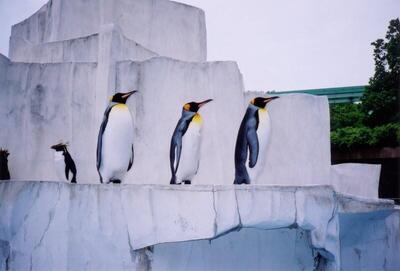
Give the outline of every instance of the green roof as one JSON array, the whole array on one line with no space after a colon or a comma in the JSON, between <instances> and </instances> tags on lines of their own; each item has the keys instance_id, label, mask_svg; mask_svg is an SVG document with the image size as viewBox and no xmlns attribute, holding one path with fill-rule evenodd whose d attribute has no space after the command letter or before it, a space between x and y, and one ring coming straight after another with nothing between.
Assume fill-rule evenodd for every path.
<instances>
[{"instance_id":1,"label":"green roof","mask_svg":"<svg viewBox=\"0 0 400 271\"><path fill-rule=\"evenodd\" d=\"M296 93L305 93L315 95L324 96L328 97L330 103L351 103L358 102L362 96L367 86L350 86L348 87L341 87L327 88L313 89L301 90L285 91L279 92L279 95L291 94ZM278 94L278 92L274 91L272 92Z\"/></svg>"}]
</instances>

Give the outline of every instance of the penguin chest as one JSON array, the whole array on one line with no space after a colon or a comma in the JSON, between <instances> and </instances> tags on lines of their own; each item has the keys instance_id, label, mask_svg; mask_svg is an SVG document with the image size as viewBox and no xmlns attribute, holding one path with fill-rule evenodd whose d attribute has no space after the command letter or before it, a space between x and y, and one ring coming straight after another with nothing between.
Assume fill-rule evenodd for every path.
<instances>
[{"instance_id":1,"label":"penguin chest","mask_svg":"<svg viewBox=\"0 0 400 271\"><path fill-rule=\"evenodd\" d=\"M199 164L200 155L201 133L202 127L201 123L196 122L192 121L182 139L182 147L180 161L177 173L177 179L181 181L184 180L191 180L197 172Z\"/></svg>"},{"instance_id":2,"label":"penguin chest","mask_svg":"<svg viewBox=\"0 0 400 271\"><path fill-rule=\"evenodd\" d=\"M133 121L129 110L126 105L116 105L111 109L106 127L103 134L102 143L102 160L101 171L107 171L107 175L111 177L116 177L116 174L127 171L132 152L133 136Z\"/></svg>"},{"instance_id":3,"label":"penguin chest","mask_svg":"<svg viewBox=\"0 0 400 271\"><path fill-rule=\"evenodd\" d=\"M257 131L257 136L259 144L259 148L258 157L256 165L252 168L248 168L248 163L246 164L250 179L253 181L257 178L262 169L265 165L266 150L267 148L271 133L271 123L269 115L267 110L263 109L259 109L258 112L259 121Z\"/></svg>"},{"instance_id":4,"label":"penguin chest","mask_svg":"<svg viewBox=\"0 0 400 271\"><path fill-rule=\"evenodd\" d=\"M57 176L60 181L68 181L66 178L65 171L66 167L64 159L64 157L61 152L55 152L54 155L54 163Z\"/></svg>"}]
</instances>

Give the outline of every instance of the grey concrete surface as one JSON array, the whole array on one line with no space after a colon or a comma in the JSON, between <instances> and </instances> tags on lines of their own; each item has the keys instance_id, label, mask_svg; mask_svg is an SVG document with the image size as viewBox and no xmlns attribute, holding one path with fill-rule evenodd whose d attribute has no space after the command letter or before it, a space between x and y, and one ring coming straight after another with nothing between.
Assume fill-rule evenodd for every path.
<instances>
[{"instance_id":1,"label":"grey concrete surface","mask_svg":"<svg viewBox=\"0 0 400 271\"><path fill-rule=\"evenodd\" d=\"M152 1L144 0L131 1L127 0L100 1L94 0L86 1L76 0L51 0L34 14L25 20L13 26L11 36L10 56L17 49L18 43L13 43L17 38L21 38L35 45L51 42L75 39L99 33L104 25L113 24L119 26L127 37L142 45L146 48L158 54L183 60L192 61L206 61L206 33L204 12L200 9L183 4L166 0L156 0Z\"/></svg>"},{"instance_id":2,"label":"grey concrete surface","mask_svg":"<svg viewBox=\"0 0 400 271\"><path fill-rule=\"evenodd\" d=\"M241 250L244 258L255 257L248 253L261 253L264 261L248 264L266 270L273 270L277 259L266 260L272 257L279 257L295 270L302 266L309 266L317 251L325 258L324 270L340 270L341 266L364 264L365 259L373 250L387 252L378 262L386 262L386 271L400 262L397 256L399 249L397 242L399 212L395 210L393 202L386 200L360 200L348 197L343 201L341 195L328 186L314 186L310 187L250 185L246 186L210 186L130 185L77 185L58 182L23 182L9 181L0 183L0 239L5 250L0 255L4 255L10 270L29 269L33 270L56 269L79 269L83 266L89 270L99 269L139 270L148 264L156 270L162 269L161 263L173 255L184 260L188 267L201 268L202 264L201 257L211 257L209 267L216 263L230 251L239 257ZM252 243L245 242L241 236L264 238L273 242L258 242L258 248ZM189 246L197 247L198 253L190 257L177 251ZM232 246L226 250L217 248L224 243L236 242L240 242L240 246ZM351 246L362 247L359 258L352 257ZM358 211L345 211L355 203L359 205ZM209 248L204 242L194 241L213 239ZM365 229L364 220L376 221ZM243 228L248 229L239 234L229 233ZM281 247L270 255L265 252L277 247ZM153 252L147 250L149 246L154 246ZM298 262L299 257L304 260L303 265ZM299 238L302 231L307 236ZM209 254L212 250L216 253L213 257ZM182 245L175 243L187 241ZM235 270L241 270L239 264Z\"/></svg>"}]
</instances>

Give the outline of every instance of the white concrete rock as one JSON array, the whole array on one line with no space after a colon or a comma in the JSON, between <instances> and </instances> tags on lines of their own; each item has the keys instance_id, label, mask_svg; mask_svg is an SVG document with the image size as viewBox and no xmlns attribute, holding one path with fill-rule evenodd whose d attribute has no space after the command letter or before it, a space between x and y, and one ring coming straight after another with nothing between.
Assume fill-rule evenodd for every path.
<instances>
[{"instance_id":1,"label":"white concrete rock","mask_svg":"<svg viewBox=\"0 0 400 271\"><path fill-rule=\"evenodd\" d=\"M171 176L169 160L169 151L172 134L181 115L182 108L185 103L193 101L201 101L210 98L214 100L202 108L199 112L203 119L203 128L201 150L201 158L198 172L193 180L193 184L233 184L234 168L233 161L236 136L242 113L243 87L242 76L235 62L219 62L191 63L178 61L166 58L153 58L144 62L122 62L118 64L116 76L116 91L122 91L136 88L140 92L128 101L131 110L135 118L136 127L135 132L135 162L126 179L129 183L150 183L169 184Z\"/></svg>"},{"instance_id":2,"label":"white concrete rock","mask_svg":"<svg viewBox=\"0 0 400 271\"><path fill-rule=\"evenodd\" d=\"M379 186L380 171L381 167L380 165L361 164L349 163L345 164L339 164L331 166L331 178L330 176L331 183L335 189L337 191L344 194L356 194L356 195L368 198L379 198L378 192Z\"/></svg>"},{"instance_id":3,"label":"white concrete rock","mask_svg":"<svg viewBox=\"0 0 400 271\"><path fill-rule=\"evenodd\" d=\"M8 128L1 133L2 145L10 149L10 165L13 178L22 179L54 180L52 158L48 147L61 139L69 141L71 152L77 163L78 171L78 181L96 180L95 153L98 129L106 104L107 97L115 91L140 90L127 102L135 121L135 159L133 167L125 179L127 183L168 184L170 179L169 156L170 138L181 113L183 103L212 98L212 102L199 111L204 120L204 127L199 171L193 180L193 184L232 184L234 174L234 147L238 129L248 102L255 94L246 94L244 99L242 77L235 62L212 62L198 63L184 62L158 56L141 62L133 61L116 62L112 60L121 57L111 45L111 52L105 48L98 55L106 60L97 63L33 64L16 64L3 59L1 67L7 71L3 90L0 94L4 104L1 109L4 117L2 123ZM269 107L272 123L272 133L266 153L265 169L255 184L301 185L320 184L332 184L341 192L360 196L377 197L379 167L348 165L330 167L329 120L327 98L305 95L287 95L271 103ZM102 37L111 40L119 33L113 26L103 32ZM358 189L357 183L362 180L369 183L362 190ZM371 169L372 173L364 174L366 168Z\"/></svg>"},{"instance_id":4,"label":"white concrete rock","mask_svg":"<svg viewBox=\"0 0 400 271\"><path fill-rule=\"evenodd\" d=\"M240 257L254 269L273 270L283 270L287 267L292 270L310 269L315 258L325 270L341 270L342 266L362 266L372 263L368 257L373 250L382 250L383 257L373 263L374 268L379 264L387 266L378 270L389 270L398 263L399 212L393 209L393 202L385 200L370 201L347 197L342 202L342 196L326 186L306 187L276 187L255 185L243 186L180 186L158 185L74 185L63 183L41 182L12 182L0 182L0 252L1 266L7 266L11 270L31 269L31 270L78 269L139 270L149 268L156 270L167 268L190 269L215 268L220 264L230 268L235 262L236 270L240 270L244 263L239 261ZM359 205L358 211L348 212L342 206L355 205ZM222 201L221 194L232 200ZM211 244L196 240L212 240ZM238 233L229 232L248 228ZM375 223L369 224L365 222L372 219ZM354 252L362 256L353 257ZM287 259L281 264L279 259Z\"/></svg>"},{"instance_id":5,"label":"white concrete rock","mask_svg":"<svg viewBox=\"0 0 400 271\"><path fill-rule=\"evenodd\" d=\"M38 44L34 44L20 37L12 37L10 41L10 59L14 62L43 63L79 62L98 62L99 56L104 45L99 43L99 39L104 42L104 38L101 39L102 35L109 35L110 39L105 41L112 44L114 61L129 60L142 61L158 55L157 54L145 48L136 42L125 37L122 33L121 29L114 25L105 25L100 31L100 33L89 36L68 40L50 42Z\"/></svg>"},{"instance_id":6,"label":"white concrete rock","mask_svg":"<svg viewBox=\"0 0 400 271\"><path fill-rule=\"evenodd\" d=\"M137 124L135 138L135 161L132 169L126 179L126 183L153 183L168 184L170 179L169 158L169 147L171 135L180 116L183 104L188 101L212 98L216 100L200 110L204 120L204 138L202 146L203 157L199 171L198 184L217 183L233 183L233 149L241 112L231 106L242 102L243 85L241 75L236 64L232 62L188 63L165 58L154 58L144 62L124 62L116 67L117 77L110 82L117 82L117 90L139 89L140 93L130 98L129 105ZM7 69L6 78L1 96L2 125L7 127L0 135L2 145L10 150L10 169L14 179L54 180L53 159L49 147L61 139L70 143L71 153L77 164L78 174L78 182L95 181L98 177L95 166L95 153L98 129L106 106L107 94L99 78L102 72L97 71L103 67L94 63L37 64L11 63L5 61ZM231 91L230 97L225 97L225 90ZM174 95L169 94L174 90Z\"/></svg>"},{"instance_id":7,"label":"white concrete rock","mask_svg":"<svg viewBox=\"0 0 400 271\"><path fill-rule=\"evenodd\" d=\"M296 185L330 184L330 136L329 105L326 97L301 94L285 95L267 105L267 109L270 113L272 128L267 148L264 169L258 178L254 183L261 184ZM247 92L244 99L247 106L252 98L259 96L263 97L272 95L259 92Z\"/></svg>"},{"instance_id":8,"label":"white concrete rock","mask_svg":"<svg viewBox=\"0 0 400 271\"><path fill-rule=\"evenodd\" d=\"M127 102L135 121L135 162L125 181L141 185L72 185L64 183L13 181L0 183L0 270L189 270L244 270L393 270L400 265L400 211L395 209L392 201L378 199L379 166L350 164L330 166L329 111L327 98L308 95L286 95L267 106L273 123L266 155L264 170L258 179L248 186L233 186L234 168L234 147L239 126L250 99L266 93L244 93L243 78L235 62L206 62L206 32L203 10L167 0L115 0L109 1L83 0L51 0L29 18L13 27L10 42L10 60L0 54L0 146L10 149L9 166L13 180L57 180L50 146L61 140L67 141L78 170L78 183L98 183L95 154L98 129L110 95L117 91L140 90ZM203 138L199 171L191 186L170 186L169 151L170 139L185 102L209 99L215 100L200 110L204 120Z\"/></svg>"},{"instance_id":9,"label":"white concrete rock","mask_svg":"<svg viewBox=\"0 0 400 271\"><path fill-rule=\"evenodd\" d=\"M204 12L200 9L183 4L165 0L138 0L134 1L126 0L101 1L93 0L86 1L78 0L51 0L34 14L25 20L13 26L11 36L10 56L21 56L19 45L25 47L25 43L15 42L21 39L34 45L58 41L71 40L99 33L104 25L113 24L119 26L127 37L142 45L157 54L187 61L206 61L206 33Z\"/></svg>"},{"instance_id":10,"label":"white concrete rock","mask_svg":"<svg viewBox=\"0 0 400 271\"><path fill-rule=\"evenodd\" d=\"M265 93L244 93L242 76L235 62L209 62L203 63L185 62L158 56L163 55L189 60L205 61L205 30L204 15L201 10L165 0L150 1L146 0L135 1L117 0L106 2L71 0L52 0L28 19L14 26L10 42L10 56L13 61L45 63L43 65L13 64L3 59L4 73L1 96L4 103L2 124L10 129L1 134L2 142L15 155L10 162L15 179L31 179L50 180L56 177L46 169L51 168L50 158L43 148L61 139L69 141L72 153L78 160L78 179L83 180L93 180L97 178L94 153L96 137L109 96L115 92L137 89L141 92L130 99L129 105L137 124L135 131L135 163L126 179L128 183L152 183L167 184L170 178L169 161L169 149L170 139L184 103L189 101L210 98L215 100L201 110L205 122L199 172L193 180L193 184L231 184L234 176L233 154L238 128L249 101L254 96L265 96ZM330 168L329 110L327 98L308 95L286 95L268 105L272 123L272 131L267 149L264 170L254 184L304 185L321 184L333 184L339 191L355 195L377 197L378 174L369 175L368 194L349 184L356 182L337 168ZM71 62L84 62L79 67L91 66L89 70L72 74L65 69L65 65L76 67L77 64L46 64L46 63ZM43 97L34 98L40 88L43 93L63 93L56 105L48 104L54 100ZM34 111L14 110L13 101L41 110L42 118L35 118ZM354 176L362 176L360 167L344 166ZM39 143L28 142L27 136L33 134ZM53 114L52 123L47 120L48 114ZM34 93L33 98L26 99L28 93ZM20 153L31 148L36 151ZM20 139L9 134L20 134ZM33 118L39 125L32 125Z\"/></svg>"},{"instance_id":11,"label":"white concrete rock","mask_svg":"<svg viewBox=\"0 0 400 271\"><path fill-rule=\"evenodd\" d=\"M283 270L313 270L314 262L313 255L313 251L309 243L307 232L301 230L291 229L268 230L250 229L243 229L237 232L233 232L212 241L204 240L154 245L152 266L152 270L272 270L276 271Z\"/></svg>"},{"instance_id":12,"label":"white concrete rock","mask_svg":"<svg viewBox=\"0 0 400 271\"><path fill-rule=\"evenodd\" d=\"M7 64L6 79L3 83L0 94L0 113L1 119L0 146L10 150L9 163L10 174L13 179L57 180L53 158L53 153L50 146L62 140L70 143L70 152L77 164L79 179L93 178L97 175L95 164L96 139L98 129L95 125L95 75L96 63L76 64L72 63L56 64L35 64L13 63Z\"/></svg>"}]
</instances>

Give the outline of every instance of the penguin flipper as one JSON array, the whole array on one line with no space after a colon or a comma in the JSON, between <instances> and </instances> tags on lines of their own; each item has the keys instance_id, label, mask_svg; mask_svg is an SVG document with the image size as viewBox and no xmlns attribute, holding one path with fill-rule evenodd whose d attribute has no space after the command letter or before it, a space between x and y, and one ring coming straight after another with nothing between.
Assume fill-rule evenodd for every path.
<instances>
[{"instance_id":1,"label":"penguin flipper","mask_svg":"<svg viewBox=\"0 0 400 271\"><path fill-rule=\"evenodd\" d=\"M65 175L68 182L69 180L69 167L66 166L65 169Z\"/></svg>"},{"instance_id":2,"label":"penguin flipper","mask_svg":"<svg viewBox=\"0 0 400 271\"><path fill-rule=\"evenodd\" d=\"M194 115L187 119L181 118L178 122L176 127L172 136L170 150L170 165L172 176L170 183L171 184L176 184L176 173L178 169L180 161L180 159L182 148L182 138L185 134Z\"/></svg>"},{"instance_id":3,"label":"penguin flipper","mask_svg":"<svg viewBox=\"0 0 400 271\"><path fill-rule=\"evenodd\" d=\"M131 156L127 170L128 171L130 170L133 164L134 158L134 153L133 144L131 147Z\"/></svg>"},{"instance_id":4,"label":"penguin flipper","mask_svg":"<svg viewBox=\"0 0 400 271\"><path fill-rule=\"evenodd\" d=\"M176 173L179 166L180 157L181 151L181 144L173 144L172 142L170 152L170 163L172 178L171 176L170 184L176 184ZM175 158L176 156L176 160Z\"/></svg>"},{"instance_id":5,"label":"penguin flipper","mask_svg":"<svg viewBox=\"0 0 400 271\"><path fill-rule=\"evenodd\" d=\"M109 106L106 110L104 114L104 117L101 125L100 128L98 136L97 147L96 157L97 162L96 166L98 171L100 170L102 153L102 137L108 122L108 118L111 110L113 106ZM100 171L99 174L100 176Z\"/></svg>"},{"instance_id":6,"label":"penguin flipper","mask_svg":"<svg viewBox=\"0 0 400 271\"><path fill-rule=\"evenodd\" d=\"M258 158L259 148L259 144L258 137L256 131L256 129L252 128L254 129L248 129L246 136L247 136L247 141L250 154L249 155L249 167L252 168L256 165Z\"/></svg>"},{"instance_id":7,"label":"penguin flipper","mask_svg":"<svg viewBox=\"0 0 400 271\"><path fill-rule=\"evenodd\" d=\"M177 142L173 141L171 144L170 155L170 165L173 176L175 176L179 166L180 159L182 147L181 142Z\"/></svg>"}]
</instances>

